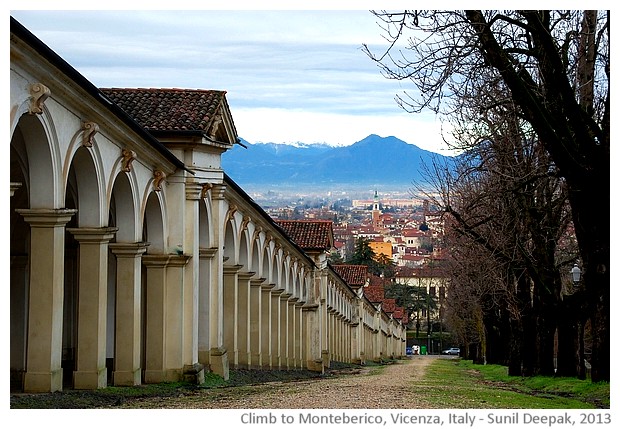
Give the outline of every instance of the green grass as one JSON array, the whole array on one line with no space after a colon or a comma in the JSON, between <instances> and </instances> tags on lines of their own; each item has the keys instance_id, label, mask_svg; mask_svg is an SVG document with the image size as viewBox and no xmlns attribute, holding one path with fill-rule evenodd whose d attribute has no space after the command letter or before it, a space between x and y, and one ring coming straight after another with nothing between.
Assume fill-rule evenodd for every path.
<instances>
[{"instance_id":1,"label":"green grass","mask_svg":"<svg viewBox=\"0 0 620 429\"><path fill-rule=\"evenodd\" d=\"M528 409L568 409L609 408L609 383L594 383L574 378L537 377L525 378L508 376L506 367L495 365L475 365L470 361L447 359L437 359L427 370L426 376L422 383L427 393L427 399L438 408L462 408L483 409L487 408Z\"/></svg>"}]
</instances>

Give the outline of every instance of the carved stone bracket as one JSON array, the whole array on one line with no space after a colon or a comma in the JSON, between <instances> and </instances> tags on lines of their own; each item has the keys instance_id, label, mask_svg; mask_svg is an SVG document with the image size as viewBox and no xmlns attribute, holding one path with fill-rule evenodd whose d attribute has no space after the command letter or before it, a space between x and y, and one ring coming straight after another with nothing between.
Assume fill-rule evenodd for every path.
<instances>
[{"instance_id":1,"label":"carved stone bracket","mask_svg":"<svg viewBox=\"0 0 620 429\"><path fill-rule=\"evenodd\" d=\"M160 191L162 190L161 185L162 181L166 178L166 174L163 172L159 170L154 170L153 175L153 189L156 191Z\"/></svg>"},{"instance_id":2,"label":"carved stone bracket","mask_svg":"<svg viewBox=\"0 0 620 429\"><path fill-rule=\"evenodd\" d=\"M238 210L236 205L232 204L230 204L229 207L226 217L226 222L227 222L234 218L233 217L236 211Z\"/></svg>"},{"instance_id":3,"label":"carved stone bracket","mask_svg":"<svg viewBox=\"0 0 620 429\"><path fill-rule=\"evenodd\" d=\"M207 197L207 195L208 191L214 186L210 183L206 183L202 185L201 194L201 199L203 199Z\"/></svg>"},{"instance_id":4,"label":"carved stone bracket","mask_svg":"<svg viewBox=\"0 0 620 429\"><path fill-rule=\"evenodd\" d=\"M251 219L249 216L244 216L242 222L241 226L241 230L245 230L246 229L248 224L250 223Z\"/></svg>"},{"instance_id":5,"label":"carved stone bracket","mask_svg":"<svg viewBox=\"0 0 620 429\"><path fill-rule=\"evenodd\" d=\"M51 92L49 88L44 85L40 83L34 83L29 86L29 92L31 96L29 111L30 114L43 114L43 105L46 99L50 96Z\"/></svg>"},{"instance_id":6,"label":"carved stone bracket","mask_svg":"<svg viewBox=\"0 0 620 429\"><path fill-rule=\"evenodd\" d=\"M10 182L10 193L11 197L15 195L14 194L22 185L22 183L20 182Z\"/></svg>"},{"instance_id":7,"label":"carved stone bracket","mask_svg":"<svg viewBox=\"0 0 620 429\"><path fill-rule=\"evenodd\" d=\"M122 170L125 172L130 172L131 170L131 166L132 162L136 159L136 154L133 150L123 149L122 152Z\"/></svg>"},{"instance_id":8,"label":"carved stone bracket","mask_svg":"<svg viewBox=\"0 0 620 429\"><path fill-rule=\"evenodd\" d=\"M97 123L88 121L83 121L81 129L83 133L82 138L82 146L89 148L93 146L94 140L94 135L99 131L99 127Z\"/></svg>"}]
</instances>

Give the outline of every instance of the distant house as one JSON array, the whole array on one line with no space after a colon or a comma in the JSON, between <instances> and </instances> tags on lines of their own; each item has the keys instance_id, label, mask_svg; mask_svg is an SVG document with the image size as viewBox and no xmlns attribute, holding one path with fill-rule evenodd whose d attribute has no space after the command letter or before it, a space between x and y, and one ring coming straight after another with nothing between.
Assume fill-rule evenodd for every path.
<instances>
[{"instance_id":1,"label":"distant house","mask_svg":"<svg viewBox=\"0 0 620 429\"><path fill-rule=\"evenodd\" d=\"M392 243L383 241L369 241L369 246L373 251L378 259L379 255L383 255L391 260L393 255L392 248Z\"/></svg>"}]
</instances>

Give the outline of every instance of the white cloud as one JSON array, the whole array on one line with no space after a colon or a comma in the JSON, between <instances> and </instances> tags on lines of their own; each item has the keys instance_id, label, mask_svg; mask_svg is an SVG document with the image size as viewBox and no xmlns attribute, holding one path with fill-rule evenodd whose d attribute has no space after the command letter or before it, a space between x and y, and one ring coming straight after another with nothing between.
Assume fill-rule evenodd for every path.
<instances>
[{"instance_id":1,"label":"white cloud","mask_svg":"<svg viewBox=\"0 0 620 429\"><path fill-rule=\"evenodd\" d=\"M441 137L441 124L429 115L418 115L403 113L385 116L336 114L330 114L305 111L261 108L253 109L238 108L231 110L239 136L252 143L292 143L301 142L310 144L315 143L324 143L335 146L346 146L361 140L371 134L376 134L383 137L393 136L424 149L446 155L451 155Z\"/></svg>"},{"instance_id":2,"label":"white cloud","mask_svg":"<svg viewBox=\"0 0 620 429\"><path fill-rule=\"evenodd\" d=\"M381 31L371 13L366 10L322 11L230 11L212 10L190 11L69 11L19 11L12 14L95 85L101 87L177 87L225 90L240 136L251 141L351 144L371 134L394 136L428 150L440 151L443 146L439 126L431 115L408 115L395 104L394 95L412 87L408 82L391 81L382 77L376 64L360 50L362 43L377 44L382 40Z\"/></svg>"}]
</instances>

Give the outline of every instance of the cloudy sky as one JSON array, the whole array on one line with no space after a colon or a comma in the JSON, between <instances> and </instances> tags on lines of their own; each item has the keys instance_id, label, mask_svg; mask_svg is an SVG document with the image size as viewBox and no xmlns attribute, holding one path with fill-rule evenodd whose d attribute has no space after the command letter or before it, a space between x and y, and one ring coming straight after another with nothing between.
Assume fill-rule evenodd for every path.
<instances>
[{"instance_id":1,"label":"cloudy sky","mask_svg":"<svg viewBox=\"0 0 620 429\"><path fill-rule=\"evenodd\" d=\"M334 145L350 145L372 133L384 136L394 136L428 150L448 154L441 135L440 122L431 114L409 114L398 107L394 99L396 94L413 87L406 82L399 83L382 77L378 67L361 49L362 44L369 44L377 52L386 45L376 19L368 10L225 10L34 10L21 10L16 6L10 10L11 15L98 87L175 87L225 90L239 136L251 142L302 143L323 142Z\"/></svg>"}]
</instances>

